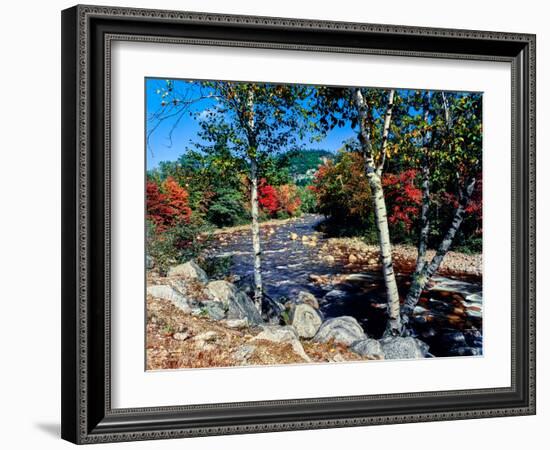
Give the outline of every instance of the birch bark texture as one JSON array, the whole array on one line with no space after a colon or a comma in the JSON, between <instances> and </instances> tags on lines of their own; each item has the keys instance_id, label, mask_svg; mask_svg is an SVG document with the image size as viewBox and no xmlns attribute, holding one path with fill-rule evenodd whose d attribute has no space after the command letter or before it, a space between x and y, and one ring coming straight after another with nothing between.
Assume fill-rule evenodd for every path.
<instances>
[{"instance_id":1,"label":"birch bark texture","mask_svg":"<svg viewBox=\"0 0 550 450\"><path fill-rule=\"evenodd\" d=\"M402 310L402 324L407 325L410 321L411 317L423 291L434 274L438 271L445 256L448 252L464 219L465 212L474 191L477 179L473 176L469 176L461 187L459 172L456 173L458 190L458 204L453 214L451 222L440 243L433 258L429 263L426 259L427 242L430 232L429 212L430 198L430 162L429 157L430 143L425 132L423 143L421 163L422 185L422 202L420 224L420 236L418 250L418 256L415 271L412 277L411 285L405 299ZM452 114L449 99L445 92L440 92L444 123L444 133L451 137L454 131ZM430 98L424 105L425 111L424 123L428 123ZM435 141L432 135L431 144ZM477 172L477 166L472 171ZM449 143L449 152L451 148Z\"/></svg>"},{"instance_id":2,"label":"birch bark texture","mask_svg":"<svg viewBox=\"0 0 550 450\"><path fill-rule=\"evenodd\" d=\"M398 335L401 331L401 316L399 295L393 266L391 241L389 231L386 206L382 183L382 174L384 166L394 103L395 90L389 91L388 102L384 118L384 125L381 144L379 150L379 163L375 162L374 147L369 129L368 105L361 90L356 88L354 98L359 117L361 147L365 160L365 171L372 193L375 218L378 236L381 262L387 297L389 321L386 333Z\"/></svg>"},{"instance_id":3,"label":"birch bark texture","mask_svg":"<svg viewBox=\"0 0 550 450\"><path fill-rule=\"evenodd\" d=\"M252 88L249 88L247 94L248 124L248 140L249 146L248 153L250 168L251 196L251 227L253 251L254 294L254 301L257 308L261 313L262 306L263 292L261 266L261 246L259 220L258 178L257 143L255 138L254 97L254 92Z\"/></svg>"}]
</instances>

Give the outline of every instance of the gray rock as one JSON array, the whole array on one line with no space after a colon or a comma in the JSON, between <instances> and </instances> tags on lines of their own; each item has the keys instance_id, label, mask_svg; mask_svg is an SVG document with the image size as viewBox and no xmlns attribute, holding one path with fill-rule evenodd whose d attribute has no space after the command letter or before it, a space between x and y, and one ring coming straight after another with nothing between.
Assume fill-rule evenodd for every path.
<instances>
[{"instance_id":1,"label":"gray rock","mask_svg":"<svg viewBox=\"0 0 550 450\"><path fill-rule=\"evenodd\" d=\"M226 320L225 324L227 328L236 329L244 329L248 327L248 320L246 319L234 319L232 320Z\"/></svg>"},{"instance_id":2,"label":"gray rock","mask_svg":"<svg viewBox=\"0 0 550 450\"><path fill-rule=\"evenodd\" d=\"M349 346L355 341L364 339L366 337L362 328L355 318L348 316L340 316L342 317L333 318L328 320L323 323L316 334L313 339L316 342L327 342L332 339L337 343L340 343Z\"/></svg>"},{"instance_id":3,"label":"gray rock","mask_svg":"<svg viewBox=\"0 0 550 450\"><path fill-rule=\"evenodd\" d=\"M482 311L477 310L475 309L467 308L466 311L466 315L471 318L482 318Z\"/></svg>"},{"instance_id":4,"label":"gray rock","mask_svg":"<svg viewBox=\"0 0 550 450\"><path fill-rule=\"evenodd\" d=\"M174 332L173 338L180 341L183 341L189 338L191 336L186 332L176 332L175 334Z\"/></svg>"},{"instance_id":5,"label":"gray rock","mask_svg":"<svg viewBox=\"0 0 550 450\"><path fill-rule=\"evenodd\" d=\"M215 320L221 320L225 318L226 314L226 310L224 306L221 302L212 301L204 302L204 310L210 319Z\"/></svg>"},{"instance_id":6,"label":"gray rock","mask_svg":"<svg viewBox=\"0 0 550 450\"><path fill-rule=\"evenodd\" d=\"M459 331L450 331L452 332L448 332L442 333L440 338L441 342L448 346L457 345L466 345L466 340L464 334Z\"/></svg>"},{"instance_id":7,"label":"gray rock","mask_svg":"<svg viewBox=\"0 0 550 450\"><path fill-rule=\"evenodd\" d=\"M375 357L380 359L384 359L384 355L381 344L375 339L368 338L363 340L355 341L349 348L352 352L356 353L363 357L368 356Z\"/></svg>"},{"instance_id":8,"label":"gray rock","mask_svg":"<svg viewBox=\"0 0 550 450\"><path fill-rule=\"evenodd\" d=\"M248 363L248 359L252 356L257 346L251 345L246 344L241 346L235 351L234 355L234 359L242 365L246 364Z\"/></svg>"},{"instance_id":9,"label":"gray rock","mask_svg":"<svg viewBox=\"0 0 550 450\"><path fill-rule=\"evenodd\" d=\"M316 297L312 294L310 292L304 291L300 291L297 296L297 303L303 303L308 305L315 309L319 310L319 304Z\"/></svg>"},{"instance_id":10,"label":"gray rock","mask_svg":"<svg viewBox=\"0 0 550 450\"><path fill-rule=\"evenodd\" d=\"M186 313L191 313L191 308L190 301L183 295L172 287L167 285L151 285L147 287L147 294L152 296L158 298L170 301L175 306L181 310Z\"/></svg>"},{"instance_id":11,"label":"gray rock","mask_svg":"<svg viewBox=\"0 0 550 450\"><path fill-rule=\"evenodd\" d=\"M146 268L149 269L149 270L154 268L155 264L154 260L151 256L147 255L146 256Z\"/></svg>"},{"instance_id":12,"label":"gray rock","mask_svg":"<svg viewBox=\"0 0 550 450\"><path fill-rule=\"evenodd\" d=\"M190 279L194 279L200 281L204 283L208 282L208 278L205 271L201 268L193 261L188 261L186 263L171 267L168 271L167 276L170 277L182 277Z\"/></svg>"},{"instance_id":13,"label":"gray rock","mask_svg":"<svg viewBox=\"0 0 550 450\"><path fill-rule=\"evenodd\" d=\"M321 326L322 319L315 309L308 304L304 303L296 305L291 314L290 323L296 330L299 336L305 338L313 338Z\"/></svg>"},{"instance_id":14,"label":"gray rock","mask_svg":"<svg viewBox=\"0 0 550 450\"><path fill-rule=\"evenodd\" d=\"M253 338L251 341L267 340L276 343L289 343L292 347L294 352L303 359L309 363L310 359L305 352L302 345L299 340L296 330L290 326L264 326L263 331Z\"/></svg>"},{"instance_id":15,"label":"gray rock","mask_svg":"<svg viewBox=\"0 0 550 450\"><path fill-rule=\"evenodd\" d=\"M449 355L454 356L478 356L482 355L482 350L481 348L477 348L466 346L456 345L449 350Z\"/></svg>"},{"instance_id":16,"label":"gray rock","mask_svg":"<svg viewBox=\"0 0 550 450\"><path fill-rule=\"evenodd\" d=\"M226 307L229 306L230 302L234 300L235 295L237 294L237 290L234 284L228 282L224 280L215 280L217 281L212 281L207 284L206 288L209 295L215 301L223 303Z\"/></svg>"},{"instance_id":17,"label":"gray rock","mask_svg":"<svg viewBox=\"0 0 550 450\"><path fill-rule=\"evenodd\" d=\"M323 301L330 302L336 301L344 299L347 295L348 294L344 291L339 289L334 289L330 291L323 297Z\"/></svg>"},{"instance_id":18,"label":"gray rock","mask_svg":"<svg viewBox=\"0 0 550 450\"><path fill-rule=\"evenodd\" d=\"M385 359L418 359L425 358L428 353L429 346L424 342L412 337L391 336L384 338L379 341L382 347Z\"/></svg>"},{"instance_id":19,"label":"gray rock","mask_svg":"<svg viewBox=\"0 0 550 450\"><path fill-rule=\"evenodd\" d=\"M262 323L262 318L253 301L243 292L237 292L237 293L230 302L228 306L227 318L231 320L234 319L247 319L249 324L256 325Z\"/></svg>"},{"instance_id":20,"label":"gray rock","mask_svg":"<svg viewBox=\"0 0 550 450\"><path fill-rule=\"evenodd\" d=\"M214 331L208 331L195 336L194 340L199 341L210 342L214 342L218 339L218 334Z\"/></svg>"},{"instance_id":21,"label":"gray rock","mask_svg":"<svg viewBox=\"0 0 550 450\"><path fill-rule=\"evenodd\" d=\"M421 306L415 306L413 311L413 315L421 315L428 312L429 311L425 308Z\"/></svg>"}]
</instances>

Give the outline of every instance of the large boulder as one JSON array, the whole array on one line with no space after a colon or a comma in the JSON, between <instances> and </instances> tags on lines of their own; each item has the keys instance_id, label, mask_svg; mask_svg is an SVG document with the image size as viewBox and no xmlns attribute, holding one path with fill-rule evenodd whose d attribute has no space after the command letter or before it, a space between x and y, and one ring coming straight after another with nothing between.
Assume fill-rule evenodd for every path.
<instances>
[{"instance_id":1,"label":"large boulder","mask_svg":"<svg viewBox=\"0 0 550 450\"><path fill-rule=\"evenodd\" d=\"M276 343L286 344L287 343L291 345L294 352L306 361L310 362L310 359L305 352L301 343L299 340L297 332L293 327L287 326L265 326L261 332L250 341L259 341L264 340Z\"/></svg>"},{"instance_id":2,"label":"large boulder","mask_svg":"<svg viewBox=\"0 0 550 450\"><path fill-rule=\"evenodd\" d=\"M310 306L315 309L319 309L319 304L317 299L314 295L309 292L305 291L300 291L297 296L296 303L304 303Z\"/></svg>"},{"instance_id":3,"label":"large boulder","mask_svg":"<svg viewBox=\"0 0 550 450\"><path fill-rule=\"evenodd\" d=\"M334 342L343 344L349 347L354 341L365 339L366 337L362 328L355 318L348 316L342 316L324 321L313 339L316 342L327 342L334 339Z\"/></svg>"},{"instance_id":4,"label":"large boulder","mask_svg":"<svg viewBox=\"0 0 550 450\"><path fill-rule=\"evenodd\" d=\"M262 324L262 319L260 314L253 301L243 292L239 291L229 302L227 314L227 319L231 320L236 319L247 319L249 324L254 325Z\"/></svg>"},{"instance_id":5,"label":"large boulder","mask_svg":"<svg viewBox=\"0 0 550 450\"><path fill-rule=\"evenodd\" d=\"M237 289L234 284L224 280L216 280L208 283L206 287L208 295L212 300L223 303L227 307L233 301L237 293Z\"/></svg>"},{"instance_id":6,"label":"large boulder","mask_svg":"<svg viewBox=\"0 0 550 450\"><path fill-rule=\"evenodd\" d=\"M419 359L424 358L428 355L429 346L421 340L411 337L390 336L380 340L380 342L385 359Z\"/></svg>"},{"instance_id":7,"label":"large boulder","mask_svg":"<svg viewBox=\"0 0 550 450\"><path fill-rule=\"evenodd\" d=\"M290 323L296 330L299 336L305 338L313 338L321 326L322 320L318 312L308 304L302 303L295 306L291 314Z\"/></svg>"},{"instance_id":8,"label":"large boulder","mask_svg":"<svg viewBox=\"0 0 550 450\"><path fill-rule=\"evenodd\" d=\"M179 292L175 290L172 286L164 285L151 285L147 287L147 294L153 297L163 299L171 302L175 306L181 310L186 313L191 313L191 301Z\"/></svg>"},{"instance_id":9,"label":"large boulder","mask_svg":"<svg viewBox=\"0 0 550 450\"><path fill-rule=\"evenodd\" d=\"M204 303L203 309L210 319L218 321L224 319L226 315L226 309L221 302L209 301Z\"/></svg>"},{"instance_id":10,"label":"large boulder","mask_svg":"<svg viewBox=\"0 0 550 450\"><path fill-rule=\"evenodd\" d=\"M350 351L358 354L364 357L368 356L373 357L380 359L384 359L384 354L380 342L375 339L369 338L356 341L349 347Z\"/></svg>"},{"instance_id":11,"label":"large boulder","mask_svg":"<svg viewBox=\"0 0 550 450\"><path fill-rule=\"evenodd\" d=\"M208 278L206 272L201 268L193 261L188 261L186 263L171 267L170 268L167 273L167 277L181 277L189 279L197 280L204 283L208 283Z\"/></svg>"}]
</instances>

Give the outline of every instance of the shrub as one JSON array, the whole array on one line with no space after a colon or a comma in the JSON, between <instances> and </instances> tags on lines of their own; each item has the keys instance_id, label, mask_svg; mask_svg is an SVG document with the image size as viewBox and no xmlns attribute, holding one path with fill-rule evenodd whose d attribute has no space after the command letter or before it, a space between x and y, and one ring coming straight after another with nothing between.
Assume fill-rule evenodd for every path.
<instances>
[{"instance_id":1,"label":"shrub","mask_svg":"<svg viewBox=\"0 0 550 450\"><path fill-rule=\"evenodd\" d=\"M221 227L233 226L244 223L249 219L249 215L244 206L245 199L240 191L229 188L221 188L214 196L207 212L207 220L216 226Z\"/></svg>"},{"instance_id":2,"label":"shrub","mask_svg":"<svg viewBox=\"0 0 550 450\"><path fill-rule=\"evenodd\" d=\"M156 266L162 274L165 274L169 267L173 265L183 263L200 256L202 252L208 245L211 238L210 227L199 218L192 215L187 222L181 222L170 228L159 228L152 221L148 221L147 234L147 253L153 260Z\"/></svg>"},{"instance_id":3,"label":"shrub","mask_svg":"<svg viewBox=\"0 0 550 450\"><path fill-rule=\"evenodd\" d=\"M260 180L258 191L258 200L260 208L266 212L270 217L275 217L280 210L281 209L278 198L277 191L274 187L268 184L264 178Z\"/></svg>"},{"instance_id":4,"label":"shrub","mask_svg":"<svg viewBox=\"0 0 550 450\"><path fill-rule=\"evenodd\" d=\"M279 210L285 215L291 217L295 215L299 212L299 208L301 204L301 201L296 185L290 184L284 184L276 188L276 195L277 201L279 205Z\"/></svg>"},{"instance_id":5,"label":"shrub","mask_svg":"<svg viewBox=\"0 0 550 450\"><path fill-rule=\"evenodd\" d=\"M187 191L176 182L172 177L169 177L159 185L154 181L148 180L146 186L146 197L147 219L154 223L157 231L162 231L181 223L189 222L191 214L191 210L188 205L188 196Z\"/></svg>"},{"instance_id":6,"label":"shrub","mask_svg":"<svg viewBox=\"0 0 550 450\"><path fill-rule=\"evenodd\" d=\"M313 186L298 186L298 194L300 198L300 210L305 213L317 213L317 203L315 195L313 190Z\"/></svg>"},{"instance_id":7,"label":"shrub","mask_svg":"<svg viewBox=\"0 0 550 450\"><path fill-rule=\"evenodd\" d=\"M329 218L326 231L336 235L362 235L369 232L374 226L372 215L372 204L370 187L364 173L364 158L359 152L339 152L334 161L329 160L320 166L314 177L314 181L310 189L315 196L317 203L317 211Z\"/></svg>"}]
</instances>

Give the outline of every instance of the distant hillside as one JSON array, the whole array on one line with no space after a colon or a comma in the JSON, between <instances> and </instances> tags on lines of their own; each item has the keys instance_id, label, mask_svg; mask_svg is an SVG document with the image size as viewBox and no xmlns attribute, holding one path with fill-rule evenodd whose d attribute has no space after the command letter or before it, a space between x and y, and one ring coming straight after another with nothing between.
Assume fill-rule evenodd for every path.
<instances>
[{"instance_id":1,"label":"distant hillside","mask_svg":"<svg viewBox=\"0 0 550 450\"><path fill-rule=\"evenodd\" d=\"M306 185L311 181L319 165L323 164L323 158L331 159L335 157L332 152L325 150L309 149L311 150L303 150L280 156L286 158L288 162L289 172L294 182L299 185Z\"/></svg>"}]
</instances>

